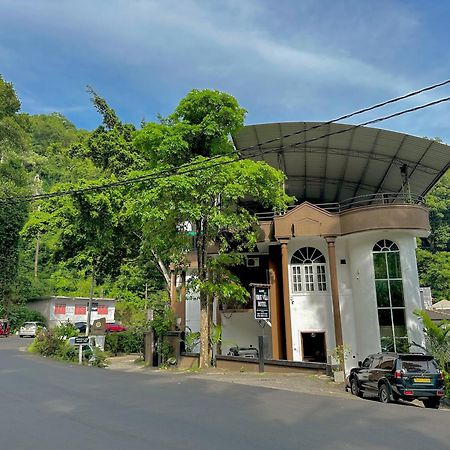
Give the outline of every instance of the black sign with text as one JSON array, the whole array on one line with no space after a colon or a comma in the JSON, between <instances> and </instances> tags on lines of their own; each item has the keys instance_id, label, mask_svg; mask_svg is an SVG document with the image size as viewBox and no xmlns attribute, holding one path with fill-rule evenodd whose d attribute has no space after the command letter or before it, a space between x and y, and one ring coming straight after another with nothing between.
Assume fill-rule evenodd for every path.
<instances>
[{"instance_id":1,"label":"black sign with text","mask_svg":"<svg viewBox=\"0 0 450 450\"><path fill-rule=\"evenodd\" d=\"M270 305L269 286L262 286L254 285L253 290L254 316L256 320L270 320Z\"/></svg>"}]
</instances>

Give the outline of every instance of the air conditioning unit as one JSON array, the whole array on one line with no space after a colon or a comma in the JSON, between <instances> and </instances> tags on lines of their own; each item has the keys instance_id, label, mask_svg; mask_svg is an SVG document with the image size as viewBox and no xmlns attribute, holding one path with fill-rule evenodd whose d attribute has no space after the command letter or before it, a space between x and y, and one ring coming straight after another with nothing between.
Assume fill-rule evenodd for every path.
<instances>
[{"instance_id":1,"label":"air conditioning unit","mask_svg":"<svg viewBox=\"0 0 450 450\"><path fill-rule=\"evenodd\" d=\"M257 257L247 257L246 264L246 266L252 268L259 267L260 263L259 258Z\"/></svg>"}]
</instances>

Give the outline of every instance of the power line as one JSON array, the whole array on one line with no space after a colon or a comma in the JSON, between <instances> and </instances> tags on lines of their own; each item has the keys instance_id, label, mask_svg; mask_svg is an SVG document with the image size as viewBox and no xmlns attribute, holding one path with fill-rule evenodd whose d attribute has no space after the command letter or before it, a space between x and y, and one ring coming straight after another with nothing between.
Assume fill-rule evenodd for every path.
<instances>
[{"instance_id":1,"label":"power line","mask_svg":"<svg viewBox=\"0 0 450 450\"><path fill-rule=\"evenodd\" d=\"M35 201L71 195L75 195L88 192L94 192L140 182L144 182L161 178L172 175L182 175L196 171L206 170L218 166L234 163L236 160L219 161L218 163L202 167L196 166L230 155L215 155L215 156L202 160L158 171L153 173L96 186L91 186L86 188L72 189L52 193L18 197L11 197L4 199L0 199L0 204L14 202L14 203ZM358 124L350 126L347 128L322 135L318 137L290 144L289 147L301 145L322 139L331 136L344 133L361 127L380 122L442 103L450 100L450 96L415 107L400 111L395 113ZM262 150L259 148L263 145L288 137L303 133L342 119L340 118L316 125L305 130L297 131L288 135L267 141L265 143L234 150L233 153L239 154L258 147L258 152L254 154L239 155L238 160L243 159L248 159L262 154L276 152L288 146L288 145ZM355 115L375 109L425 91L450 83L450 79L443 82L378 104L371 107L360 110L342 117L348 118Z\"/></svg>"},{"instance_id":2,"label":"power line","mask_svg":"<svg viewBox=\"0 0 450 450\"><path fill-rule=\"evenodd\" d=\"M358 124L350 126L347 128L329 133L324 134L318 137L313 138L306 140L301 141L286 145L279 146L276 149L272 148L264 150L260 150L255 156L263 154L277 152L287 147L297 146L320 140L324 138L343 133L359 128L369 125L381 122L387 120L409 113L413 112L445 102L450 101L450 96L421 105L404 110L385 116L374 119ZM305 133L311 129L301 131L295 134Z\"/></svg>"},{"instance_id":3,"label":"power line","mask_svg":"<svg viewBox=\"0 0 450 450\"><path fill-rule=\"evenodd\" d=\"M308 132L309 131L315 129L359 115L397 102L420 94L441 87L450 83L450 79L443 81L417 90L379 103L336 118L310 127L304 130L301 130L268 140L245 148L240 151L250 150L256 148L296 135Z\"/></svg>"}]
</instances>

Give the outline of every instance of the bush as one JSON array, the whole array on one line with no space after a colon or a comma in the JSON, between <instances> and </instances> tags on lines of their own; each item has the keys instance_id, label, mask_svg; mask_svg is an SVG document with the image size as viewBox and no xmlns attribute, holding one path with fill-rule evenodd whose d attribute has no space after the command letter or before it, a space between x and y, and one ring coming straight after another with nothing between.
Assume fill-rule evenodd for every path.
<instances>
[{"instance_id":1,"label":"bush","mask_svg":"<svg viewBox=\"0 0 450 450\"><path fill-rule=\"evenodd\" d=\"M30 351L33 352L38 353L44 356L57 356L61 351L61 347L66 343L61 338L55 328L50 330L41 330L36 336L31 346L30 347Z\"/></svg>"},{"instance_id":2,"label":"bush","mask_svg":"<svg viewBox=\"0 0 450 450\"><path fill-rule=\"evenodd\" d=\"M97 347L96 346L93 350L93 354L91 358L89 360L89 364L96 367L100 367L103 368L107 366L107 360L108 354L104 351Z\"/></svg>"},{"instance_id":3,"label":"bush","mask_svg":"<svg viewBox=\"0 0 450 450\"><path fill-rule=\"evenodd\" d=\"M144 345L144 338L143 331L139 329L130 329L124 332L114 333L110 333L106 335L105 340L105 350L115 355L121 354L122 353L126 354L131 353L142 353Z\"/></svg>"}]
</instances>

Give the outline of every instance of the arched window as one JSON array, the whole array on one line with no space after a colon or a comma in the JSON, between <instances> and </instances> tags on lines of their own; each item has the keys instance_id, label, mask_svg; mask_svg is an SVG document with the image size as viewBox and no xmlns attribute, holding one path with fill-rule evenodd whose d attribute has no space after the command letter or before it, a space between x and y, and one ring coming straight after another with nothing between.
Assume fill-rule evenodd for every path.
<instances>
[{"instance_id":1,"label":"arched window","mask_svg":"<svg viewBox=\"0 0 450 450\"><path fill-rule=\"evenodd\" d=\"M383 351L407 352L409 348L405 316L405 307L403 289L402 274L400 260L400 252L397 244L389 240L381 240L373 246L373 257L378 318L380 331L381 347Z\"/></svg>"},{"instance_id":2,"label":"arched window","mask_svg":"<svg viewBox=\"0 0 450 450\"><path fill-rule=\"evenodd\" d=\"M327 291L326 278L326 263L325 258L321 252L317 249L312 247L303 247L295 252L291 259L292 289L294 293L302 292L323 291Z\"/></svg>"}]
</instances>

